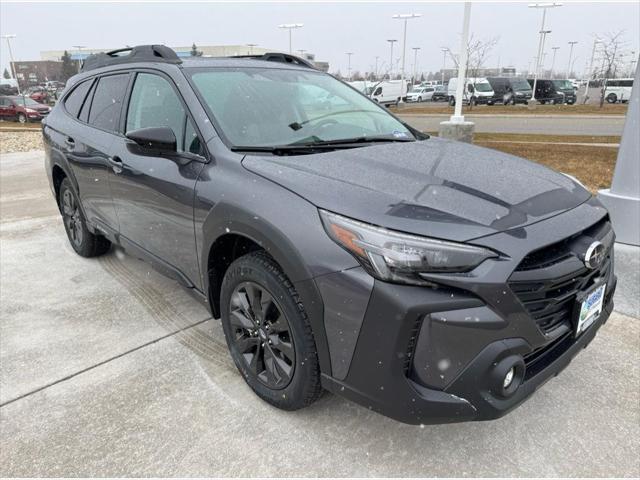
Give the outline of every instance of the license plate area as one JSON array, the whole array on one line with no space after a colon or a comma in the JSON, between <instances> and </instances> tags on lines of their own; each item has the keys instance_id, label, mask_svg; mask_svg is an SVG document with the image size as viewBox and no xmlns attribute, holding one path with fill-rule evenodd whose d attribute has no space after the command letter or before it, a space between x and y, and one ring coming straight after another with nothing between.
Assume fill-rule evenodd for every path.
<instances>
[{"instance_id":1,"label":"license plate area","mask_svg":"<svg viewBox=\"0 0 640 480\"><path fill-rule=\"evenodd\" d=\"M585 292L581 293L576 296L575 330L575 336L577 337L592 325L599 317L603 310L606 287L606 283L601 283Z\"/></svg>"}]
</instances>

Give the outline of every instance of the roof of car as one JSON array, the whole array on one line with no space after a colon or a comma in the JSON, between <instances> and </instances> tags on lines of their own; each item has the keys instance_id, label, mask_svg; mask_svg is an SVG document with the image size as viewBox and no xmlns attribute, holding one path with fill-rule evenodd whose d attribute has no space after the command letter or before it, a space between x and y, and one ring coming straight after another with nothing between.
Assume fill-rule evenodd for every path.
<instances>
[{"instance_id":1,"label":"roof of car","mask_svg":"<svg viewBox=\"0 0 640 480\"><path fill-rule=\"evenodd\" d=\"M229 67L234 68L253 67L287 69L309 70L309 68L304 66L289 63L270 61L253 57L194 57L190 58L183 58L181 68L196 68L207 67L211 68L218 67Z\"/></svg>"}]
</instances>

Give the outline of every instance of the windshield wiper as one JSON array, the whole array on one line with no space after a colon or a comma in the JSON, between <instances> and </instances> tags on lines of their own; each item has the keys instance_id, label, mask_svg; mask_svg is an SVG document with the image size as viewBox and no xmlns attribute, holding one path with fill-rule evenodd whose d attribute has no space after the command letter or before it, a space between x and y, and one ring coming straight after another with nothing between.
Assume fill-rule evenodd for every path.
<instances>
[{"instance_id":1,"label":"windshield wiper","mask_svg":"<svg viewBox=\"0 0 640 480\"><path fill-rule=\"evenodd\" d=\"M273 146L235 146L230 149L235 152L264 153L268 153L281 156L301 154L306 154L329 151L339 149L344 149L357 148L369 143L411 142L416 141L409 138L398 138L397 137L361 137L333 140L313 140L300 143L296 142L289 144Z\"/></svg>"},{"instance_id":2,"label":"windshield wiper","mask_svg":"<svg viewBox=\"0 0 640 480\"><path fill-rule=\"evenodd\" d=\"M308 146L312 147L317 146L340 146L353 144L372 143L406 142L412 142L416 140L408 137L382 136L370 137L362 136L358 137L330 140L321 140L316 137L309 137L287 145L288 146Z\"/></svg>"}]
</instances>

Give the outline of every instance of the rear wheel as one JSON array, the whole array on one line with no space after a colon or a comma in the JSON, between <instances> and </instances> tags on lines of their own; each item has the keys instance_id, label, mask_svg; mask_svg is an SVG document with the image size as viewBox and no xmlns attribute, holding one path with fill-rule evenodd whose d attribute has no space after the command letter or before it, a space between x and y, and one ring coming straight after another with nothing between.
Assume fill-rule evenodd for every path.
<instances>
[{"instance_id":1,"label":"rear wheel","mask_svg":"<svg viewBox=\"0 0 640 480\"><path fill-rule=\"evenodd\" d=\"M28 120L25 114L21 113L20 112L17 116L18 123L25 124L29 121Z\"/></svg>"},{"instance_id":2,"label":"rear wheel","mask_svg":"<svg viewBox=\"0 0 640 480\"><path fill-rule=\"evenodd\" d=\"M221 316L223 328L232 359L247 383L260 398L281 409L294 410L310 405L321 395L319 366L313 334L303 306L294 287L273 259L261 250L242 256L231 264L224 276L221 294Z\"/></svg>"},{"instance_id":3,"label":"rear wheel","mask_svg":"<svg viewBox=\"0 0 640 480\"><path fill-rule=\"evenodd\" d=\"M77 254L84 257L92 257L101 255L107 252L112 244L108 240L101 236L92 234L87 227L83 212L80 207L77 195L73 188L71 183L68 178L65 178L60 185L59 198L59 204L65 228L70 244Z\"/></svg>"},{"instance_id":4,"label":"rear wheel","mask_svg":"<svg viewBox=\"0 0 640 480\"><path fill-rule=\"evenodd\" d=\"M617 102L617 95L614 93L610 93L606 98L607 102L611 104L613 104Z\"/></svg>"},{"instance_id":5,"label":"rear wheel","mask_svg":"<svg viewBox=\"0 0 640 480\"><path fill-rule=\"evenodd\" d=\"M455 99L452 95L450 98L449 96L449 100L448 102L450 106L454 106L455 104Z\"/></svg>"}]
</instances>

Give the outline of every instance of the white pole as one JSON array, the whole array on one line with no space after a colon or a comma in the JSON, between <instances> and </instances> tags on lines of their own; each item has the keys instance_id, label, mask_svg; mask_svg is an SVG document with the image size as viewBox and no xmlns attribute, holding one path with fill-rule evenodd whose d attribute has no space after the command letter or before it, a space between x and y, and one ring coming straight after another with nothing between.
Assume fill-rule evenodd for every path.
<instances>
[{"instance_id":1,"label":"white pole","mask_svg":"<svg viewBox=\"0 0 640 480\"><path fill-rule=\"evenodd\" d=\"M404 21L403 44L402 58L401 73L401 83L400 98L400 102L403 102L403 98L405 94L405 63L406 43L407 21L405 17Z\"/></svg>"},{"instance_id":2,"label":"white pole","mask_svg":"<svg viewBox=\"0 0 640 480\"><path fill-rule=\"evenodd\" d=\"M571 76L572 70L572 60L574 45L578 43L577 41L569 41L568 43L570 46L570 50L568 64L567 73L566 75L568 79Z\"/></svg>"},{"instance_id":3,"label":"white pole","mask_svg":"<svg viewBox=\"0 0 640 480\"><path fill-rule=\"evenodd\" d=\"M390 40L386 40L390 43L390 53L389 72L389 80L393 79L392 78L393 68L393 49L394 43L398 41L394 39L388 39Z\"/></svg>"},{"instance_id":4,"label":"white pole","mask_svg":"<svg viewBox=\"0 0 640 480\"><path fill-rule=\"evenodd\" d=\"M21 93L19 84L15 70L14 60L11 47L10 40L12 38L16 38L16 34L8 34L3 36L6 40L9 53L10 61L10 68L13 80L16 80L16 84L19 96Z\"/></svg>"},{"instance_id":5,"label":"white pole","mask_svg":"<svg viewBox=\"0 0 640 480\"><path fill-rule=\"evenodd\" d=\"M544 34L543 34L545 22L546 14L546 8L543 8L542 25L539 33L540 37L539 42L538 51L534 74L534 82L532 88L533 89L531 101L535 102L535 98L537 82L542 55L543 44Z\"/></svg>"},{"instance_id":6,"label":"white pole","mask_svg":"<svg viewBox=\"0 0 640 480\"><path fill-rule=\"evenodd\" d=\"M444 83L446 64L446 57L448 49L449 48L442 48L443 56L443 64L441 78L442 85L444 86L445 81Z\"/></svg>"},{"instance_id":7,"label":"white pole","mask_svg":"<svg viewBox=\"0 0 640 480\"><path fill-rule=\"evenodd\" d=\"M462 107L466 74L466 67L468 56L468 42L471 6L471 2L465 2L464 7L463 29L461 39L458 67L458 73L456 93L455 109L454 114L449 120L453 123L460 123L464 122L464 118L462 115Z\"/></svg>"},{"instance_id":8,"label":"white pole","mask_svg":"<svg viewBox=\"0 0 640 480\"><path fill-rule=\"evenodd\" d=\"M551 71L551 76L553 79L553 75L555 64L556 59L557 51L560 47L559 47L555 46L557 47L552 47L553 53Z\"/></svg>"},{"instance_id":9,"label":"white pole","mask_svg":"<svg viewBox=\"0 0 640 480\"><path fill-rule=\"evenodd\" d=\"M417 70L417 54L419 49L420 51L420 47L413 47L414 52L414 56L413 75L413 79L412 83L414 83L416 82Z\"/></svg>"}]
</instances>

